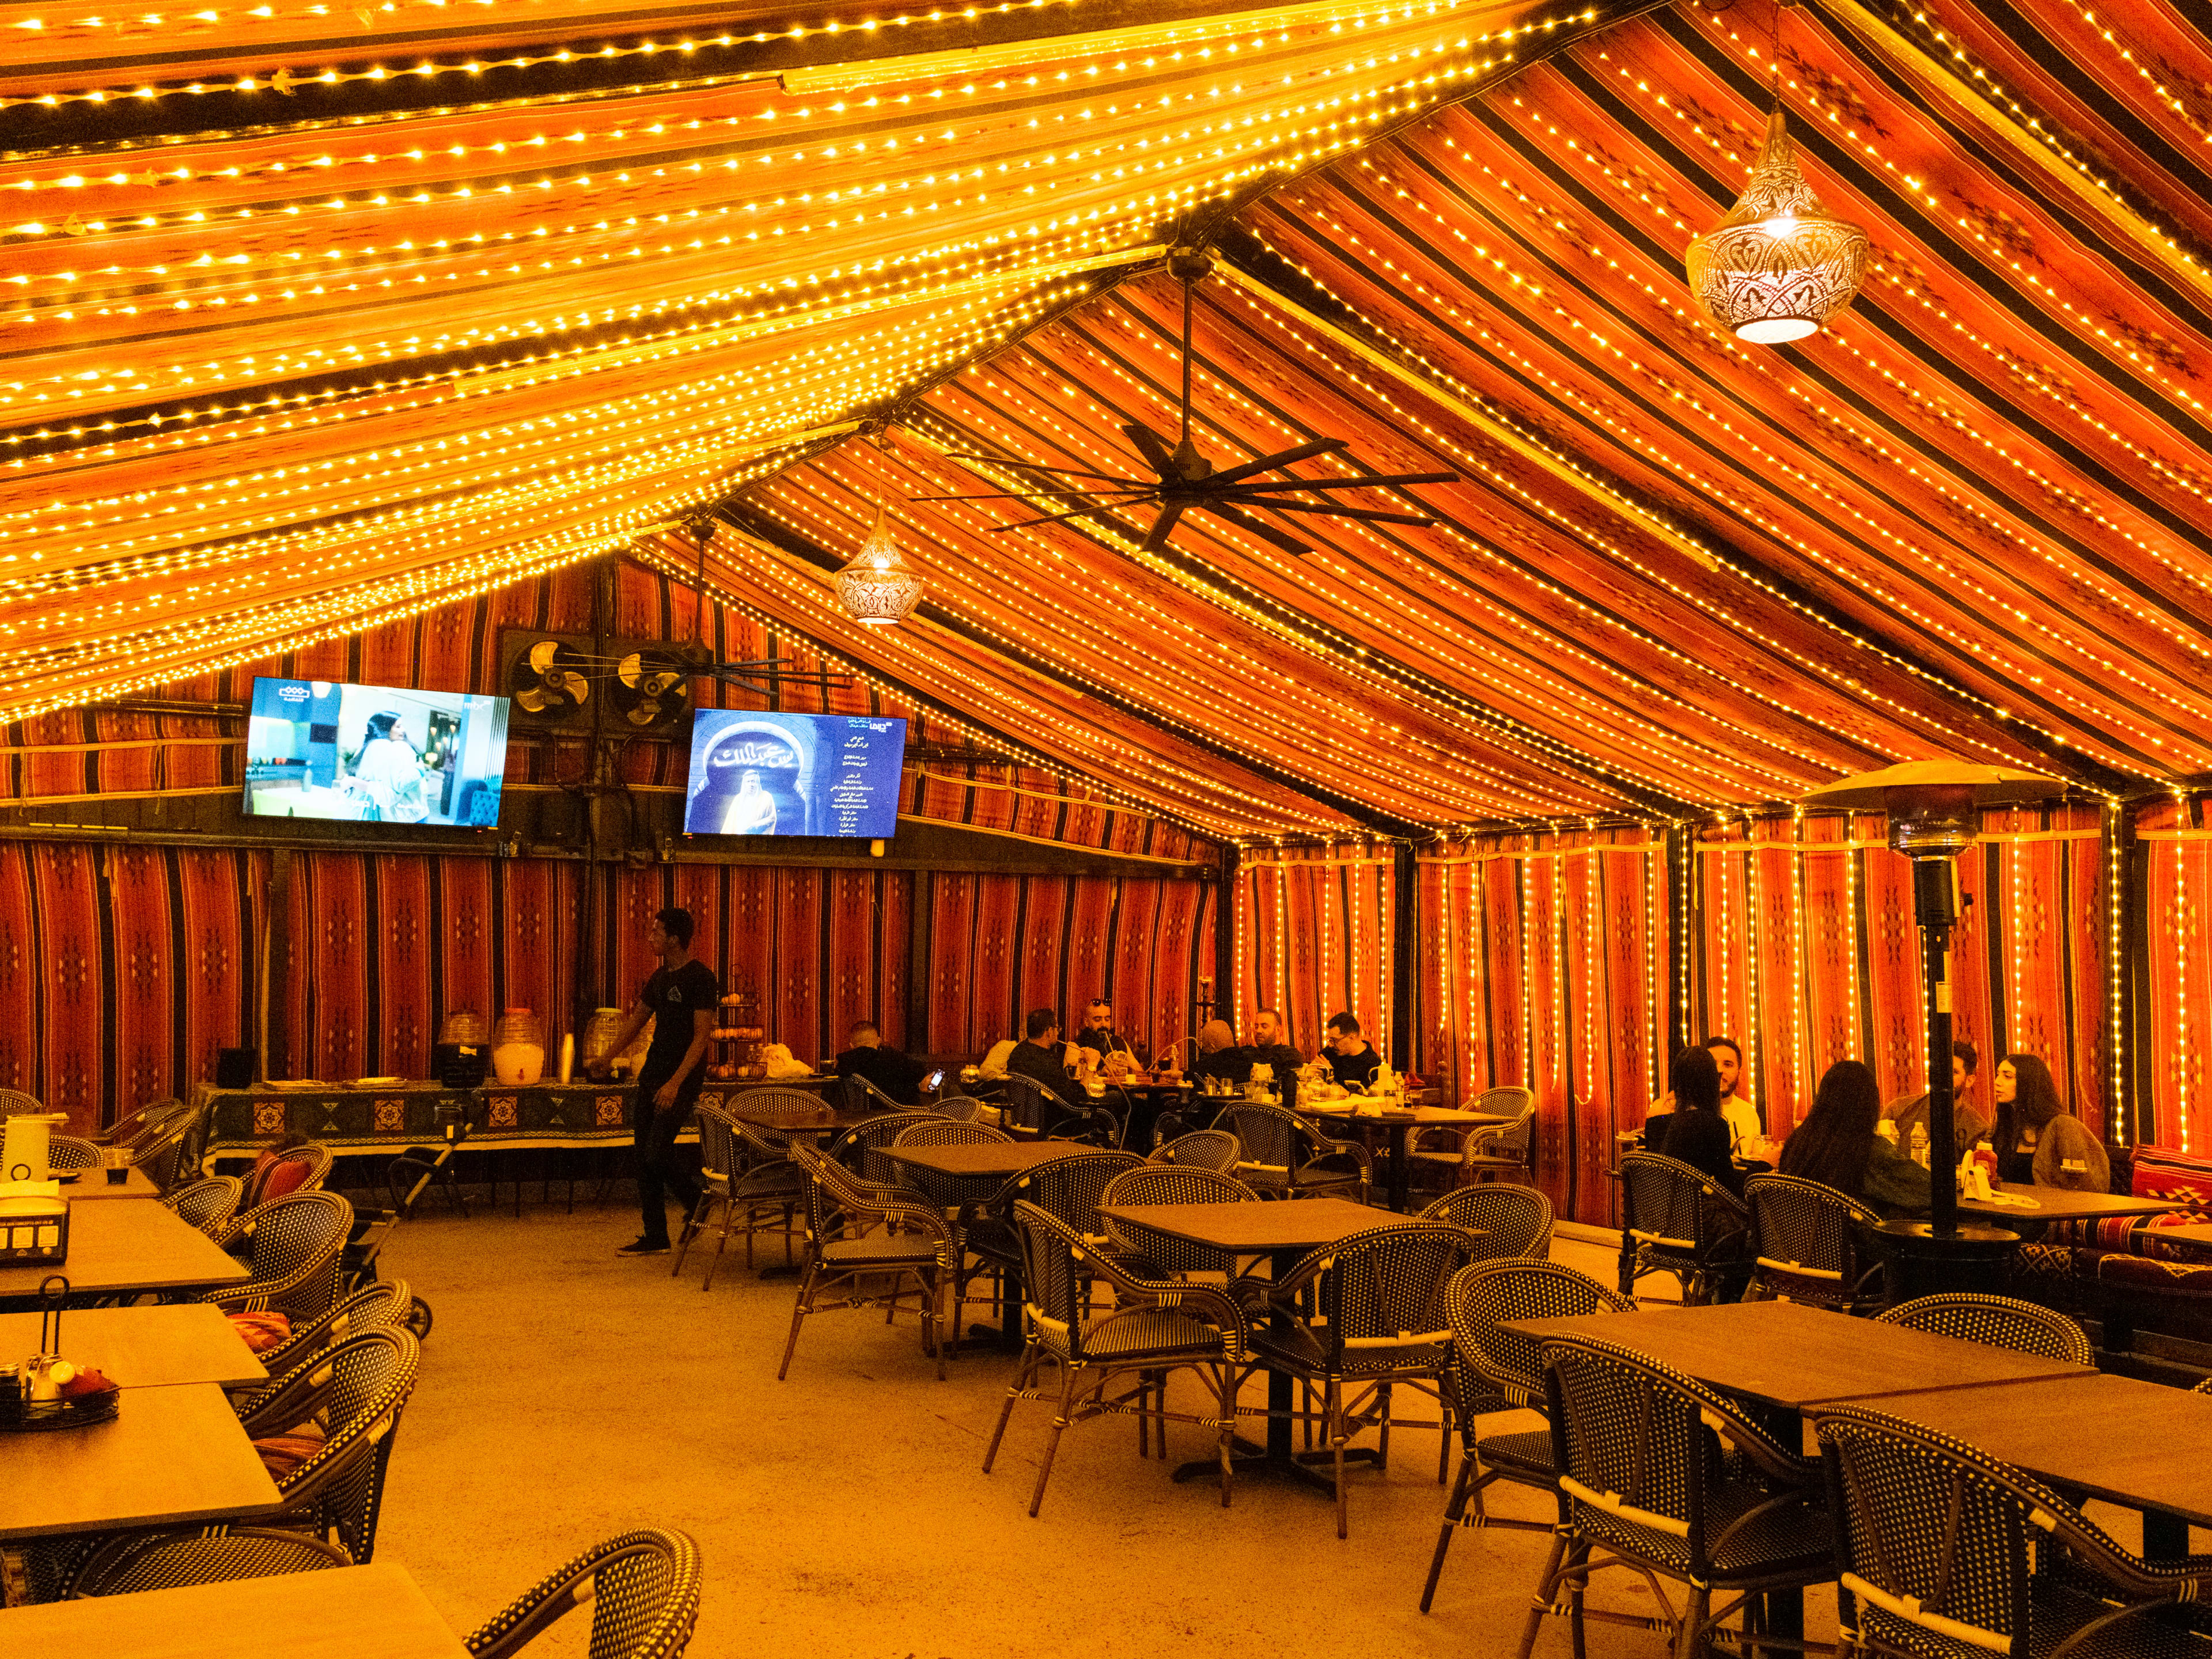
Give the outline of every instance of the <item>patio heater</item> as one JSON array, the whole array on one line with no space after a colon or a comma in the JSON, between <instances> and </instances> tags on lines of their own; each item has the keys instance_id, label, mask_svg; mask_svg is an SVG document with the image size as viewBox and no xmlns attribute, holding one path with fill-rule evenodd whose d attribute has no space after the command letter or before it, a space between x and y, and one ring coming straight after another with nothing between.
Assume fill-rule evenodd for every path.
<instances>
[{"instance_id":1,"label":"patio heater","mask_svg":"<svg viewBox=\"0 0 2212 1659\"><path fill-rule=\"evenodd\" d=\"M1887 1292L1892 1304L1942 1291L2002 1291L2005 1261L2019 1237L2005 1229L1959 1222L1954 1181L1954 1108L1950 1062L1953 1039L1950 964L1952 932L1960 919L1955 860L1978 840L1983 809L2042 801L2064 793L2064 781L2013 769L1936 761L1908 763L1838 780L1803 797L1807 808L1881 810L1887 816L1889 845L1912 863L1915 920L1921 932L1927 1033L1928 1122L1931 1182L1930 1221L1887 1223L1881 1230L1893 1247Z\"/></svg>"}]
</instances>

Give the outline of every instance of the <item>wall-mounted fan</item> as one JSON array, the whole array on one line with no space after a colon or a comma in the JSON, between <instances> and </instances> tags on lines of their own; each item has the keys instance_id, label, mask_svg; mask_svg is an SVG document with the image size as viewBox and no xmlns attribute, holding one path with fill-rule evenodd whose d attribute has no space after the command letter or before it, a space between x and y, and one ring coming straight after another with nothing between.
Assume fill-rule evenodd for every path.
<instances>
[{"instance_id":1,"label":"wall-mounted fan","mask_svg":"<svg viewBox=\"0 0 2212 1659\"><path fill-rule=\"evenodd\" d=\"M690 708L692 665L671 653L633 650L621 657L609 687L609 707L634 728L650 728L672 725Z\"/></svg>"},{"instance_id":2,"label":"wall-mounted fan","mask_svg":"<svg viewBox=\"0 0 2212 1659\"><path fill-rule=\"evenodd\" d=\"M569 643L550 638L535 639L509 666L505 683L517 708L529 714L559 720L583 712L591 696L592 684L585 671L590 659Z\"/></svg>"},{"instance_id":3,"label":"wall-mounted fan","mask_svg":"<svg viewBox=\"0 0 2212 1659\"><path fill-rule=\"evenodd\" d=\"M522 726L541 727L591 724L595 701L605 700L606 726L634 735L663 735L676 729L692 707L692 676L714 671L696 649L669 642L629 639L594 640L590 636L503 629L500 641L503 671L501 682L513 700L513 718Z\"/></svg>"}]
</instances>

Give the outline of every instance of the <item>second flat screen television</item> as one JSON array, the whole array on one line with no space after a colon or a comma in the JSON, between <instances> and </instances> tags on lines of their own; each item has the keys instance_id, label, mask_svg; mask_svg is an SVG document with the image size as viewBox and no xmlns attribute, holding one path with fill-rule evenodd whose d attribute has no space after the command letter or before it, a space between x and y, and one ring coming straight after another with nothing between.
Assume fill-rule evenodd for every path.
<instances>
[{"instance_id":1,"label":"second flat screen television","mask_svg":"<svg viewBox=\"0 0 2212 1659\"><path fill-rule=\"evenodd\" d=\"M890 838L896 831L907 721L902 718L702 709L695 715L684 827L690 834Z\"/></svg>"}]
</instances>

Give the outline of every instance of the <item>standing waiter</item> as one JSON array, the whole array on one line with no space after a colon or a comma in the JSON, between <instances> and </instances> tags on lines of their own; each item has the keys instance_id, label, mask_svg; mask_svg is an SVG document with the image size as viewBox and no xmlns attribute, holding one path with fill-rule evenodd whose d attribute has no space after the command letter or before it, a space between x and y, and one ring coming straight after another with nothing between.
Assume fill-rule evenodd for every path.
<instances>
[{"instance_id":1,"label":"standing waiter","mask_svg":"<svg viewBox=\"0 0 2212 1659\"><path fill-rule=\"evenodd\" d=\"M690 953L695 923L688 910L672 906L658 912L646 942L662 964L646 981L611 1054L624 1051L649 1018L654 1020L654 1033L637 1081L635 1111L636 1176L644 1231L636 1241L617 1252L628 1257L666 1254L670 1249L663 1186L673 1190L688 1219L696 1207L700 1189L689 1173L675 1163L675 1138L689 1118L702 1082L720 989L714 973ZM603 1079L609 1068L604 1058L591 1068Z\"/></svg>"}]
</instances>

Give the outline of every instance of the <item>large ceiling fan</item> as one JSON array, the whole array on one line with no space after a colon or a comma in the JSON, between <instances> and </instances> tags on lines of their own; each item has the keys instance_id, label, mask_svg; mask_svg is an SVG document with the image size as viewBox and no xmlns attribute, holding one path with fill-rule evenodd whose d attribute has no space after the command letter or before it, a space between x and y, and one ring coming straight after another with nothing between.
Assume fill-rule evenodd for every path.
<instances>
[{"instance_id":1,"label":"large ceiling fan","mask_svg":"<svg viewBox=\"0 0 2212 1659\"><path fill-rule=\"evenodd\" d=\"M1178 247L1170 252L1167 269L1184 283L1180 438L1174 447L1142 423L1128 422L1121 428L1156 472L1152 479L955 452L953 459L979 461L1047 479L1103 480L1103 487L1041 482L1036 488L1004 492L915 497L917 501L1018 500L1037 505L1061 502L1081 503L1045 516L993 526L994 532L1086 518L1104 520L1118 511L1157 502L1158 510L1142 546L1146 551L1160 551L1186 513L1208 512L1299 557L1312 552L1312 547L1250 511L1429 526L1437 521L1428 515L1288 499L1288 495L1456 482L1455 471L1269 480L1267 476L1322 454L1348 450L1347 439L1322 438L1221 470L1198 452L1191 438L1192 289L1212 270L1212 255L1202 248Z\"/></svg>"}]
</instances>

